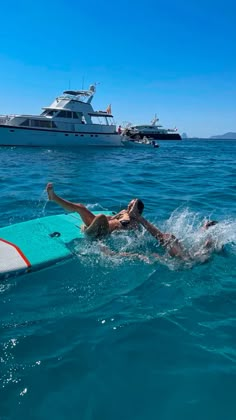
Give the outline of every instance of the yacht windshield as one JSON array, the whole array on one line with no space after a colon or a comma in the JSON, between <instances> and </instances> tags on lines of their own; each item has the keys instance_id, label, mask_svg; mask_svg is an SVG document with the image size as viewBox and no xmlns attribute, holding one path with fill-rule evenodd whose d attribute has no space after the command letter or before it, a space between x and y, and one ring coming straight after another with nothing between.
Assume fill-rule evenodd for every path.
<instances>
[{"instance_id":1,"label":"yacht windshield","mask_svg":"<svg viewBox=\"0 0 236 420\"><path fill-rule=\"evenodd\" d=\"M93 124L108 125L113 125L114 123L113 124L113 119L112 117L104 116L92 116L91 119Z\"/></svg>"},{"instance_id":2,"label":"yacht windshield","mask_svg":"<svg viewBox=\"0 0 236 420\"><path fill-rule=\"evenodd\" d=\"M43 116L55 116L53 115L57 114L58 110L46 110L44 111L42 111L44 112L40 114Z\"/></svg>"}]
</instances>

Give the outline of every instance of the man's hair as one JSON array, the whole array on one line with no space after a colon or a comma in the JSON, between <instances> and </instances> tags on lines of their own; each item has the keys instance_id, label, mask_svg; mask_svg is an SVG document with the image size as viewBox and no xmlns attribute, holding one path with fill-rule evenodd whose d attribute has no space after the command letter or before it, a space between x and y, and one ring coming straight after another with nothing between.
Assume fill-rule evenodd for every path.
<instances>
[{"instance_id":1,"label":"man's hair","mask_svg":"<svg viewBox=\"0 0 236 420\"><path fill-rule=\"evenodd\" d=\"M144 208L144 204L139 198L137 201L137 207L140 214L142 214Z\"/></svg>"},{"instance_id":2,"label":"man's hair","mask_svg":"<svg viewBox=\"0 0 236 420\"><path fill-rule=\"evenodd\" d=\"M212 226L216 225L216 224L219 222L214 220L210 220L205 223L205 228L207 229Z\"/></svg>"}]
</instances>

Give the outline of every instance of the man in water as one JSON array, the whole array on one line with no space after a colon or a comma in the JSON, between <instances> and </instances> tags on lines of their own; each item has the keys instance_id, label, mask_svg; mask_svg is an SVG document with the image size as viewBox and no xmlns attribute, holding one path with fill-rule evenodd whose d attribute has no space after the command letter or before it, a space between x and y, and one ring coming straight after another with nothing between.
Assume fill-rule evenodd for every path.
<instances>
[{"instance_id":1,"label":"man in water","mask_svg":"<svg viewBox=\"0 0 236 420\"><path fill-rule=\"evenodd\" d=\"M142 225L151 235L157 239L162 247L166 249L168 254L172 257L178 258L184 261L191 261L199 259L202 262L206 261L215 248L215 244L212 238L210 237L207 239L199 251L192 254L187 250L183 246L179 240L172 234L168 233L163 233L155 226L143 217L141 213L138 210L137 204L136 200L133 200L132 206L129 211L130 218L136 220L137 223ZM208 221L204 223L202 230L207 230L218 223L217 221ZM153 257L160 258L160 254L152 254Z\"/></svg>"},{"instance_id":2,"label":"man in water","mask_svg":"<svg viewBox=\"0 0 236 420\"><path fill-rule=\"evenodd\" d=\"M127 209L121 211L113 216L107 216L103 214L95 215L81 203L74 203L64 199L58 196L55 192L52 183L48 183L46 187L47 194L50 201L53 201L59 205L65 210L69 212L76 212L79 214L85 225L85 229L86 235L96 239L104 237L116 230L123 230L136 229L139 224L135 218L130 217L129 213L135 202L135 212L140 215L142 214L144 207L144 203L140 200L132 200L128 205Z\"/></svg>"}]
</instances>

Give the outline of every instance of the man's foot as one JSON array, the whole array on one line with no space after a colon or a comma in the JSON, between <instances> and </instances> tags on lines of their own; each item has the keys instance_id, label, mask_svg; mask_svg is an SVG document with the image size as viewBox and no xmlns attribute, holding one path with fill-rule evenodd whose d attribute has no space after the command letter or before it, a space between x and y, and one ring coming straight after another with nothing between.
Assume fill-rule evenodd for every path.
<instances>
[{"instance_id":1,"label":"man's foot","mask_svg":"<svg viewBox=\"0 0 236 420\"><path fill-rule=\"evenodd\" d=\"M54 192L53 185L52 183L48 183L46 187L46 190L48 195L48 199L52 201L54 200Z\"/></svg>"}]
</instances>

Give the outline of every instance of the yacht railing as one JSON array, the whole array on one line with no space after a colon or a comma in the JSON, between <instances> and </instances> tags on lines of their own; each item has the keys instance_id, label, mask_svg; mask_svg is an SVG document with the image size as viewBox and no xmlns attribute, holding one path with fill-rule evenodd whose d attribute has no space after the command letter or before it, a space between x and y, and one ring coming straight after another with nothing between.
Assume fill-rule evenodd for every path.
<instances>
[{"instance_id":1,"label":"yacht railing","mask_svg":"<svg viewBox=\"0 0 236 420\"><path fill-rule=\"evenodd\" d=\"M86 103L88 99L88 96L82 95L74 95L64 94L59 96L55 99L59 102L61 100L70 100Z\"/></svg>"},{"instance_id":2,"label":"yacht railing","mask_svg":"<svg viewBox=\"0 0 236 420\"><path fill-rule=\"evenodd\" d=\"M0 124L6 124L9 120L10 122L10 119L14 116L12 115L0 115Z\"/></svg>"},{"instance_id":3,"label":"yacht railing","mask_svg":"<svg viewBox=\"0 0 236 420\"><path fill-rule=\"evenodd\" d=\"M12 118L22 116L22 114L8 114L6 115L0 115L0 120L5 120L7 121L11 119Z\"/></svg>"}]
</instances>

